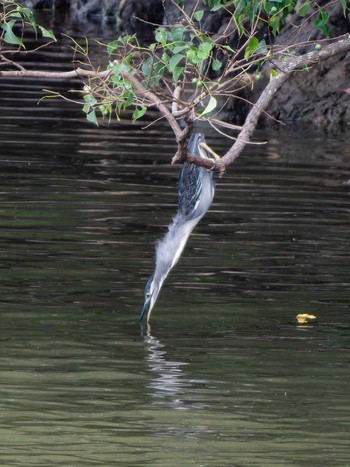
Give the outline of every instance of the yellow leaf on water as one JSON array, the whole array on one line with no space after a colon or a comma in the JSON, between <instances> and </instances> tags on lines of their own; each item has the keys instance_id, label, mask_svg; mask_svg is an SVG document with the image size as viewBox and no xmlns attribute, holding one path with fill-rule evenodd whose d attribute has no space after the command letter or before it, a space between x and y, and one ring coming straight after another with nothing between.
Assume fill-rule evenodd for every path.
<instances>
[{"instance_id":1,"label":"yellow leaf on water","mask_svg":"<svg viewBox=\"0 0 350 467\"><path fill-rule=\"evenodd\" d=\"M296 316L296 320L298 324L304 324L312 322L317 320L317 317L318 316L305 313L303 314L299 314Z\"/></svg>"}]
</instances>

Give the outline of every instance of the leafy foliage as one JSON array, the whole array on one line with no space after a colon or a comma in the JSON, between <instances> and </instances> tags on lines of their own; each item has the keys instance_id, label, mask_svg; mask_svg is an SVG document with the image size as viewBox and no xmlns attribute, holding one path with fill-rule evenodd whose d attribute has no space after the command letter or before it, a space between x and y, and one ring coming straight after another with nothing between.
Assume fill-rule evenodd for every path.
<instances>
[{"instance_id":1,"label":"leafy foliage","mask_svg":"<svg viewBox=\"0 0 350 467\"><path fill-rule=\"evenodd\" d=\"M147 46L139 45L136 35L124 35L104 45L108 56L108 66L101 79L101 69L96 70L90 60L87 43L85 48L74 42L76 54L81 55L81 62L85 62L96 76L89 79L82 92L83 108L88 120L97 125L100 116L110 119L115 115L118 120L122 112L131 109L133 122L143 117L148 109L164 104L176 119L191 121L198 119L210 119L218 111L219 97L230 98L235 97L247 86L253 87L255 82L263 78L262 67L273 59L285 60L295 51L298 44L285 46L276 46L273 41L290 13L295 13L303 20L311 19L316 29L327 37L329 36L329 13L310 0L299 1L295 0L199 0L196 11L187 14L184 0L175 0L183 20L171 26L160 26L155 30L154 42ZM0 52L4 58L4 44L10 45L9 51L24 49L23 31L27 27L46 38L56 40L53 32L37 24L32 11L14 0L4 0L0 10ZM206 15L218 12L227 19L226 31L213 35L203 29ZM277 74L276 67L270 66L269 76L272 80ZM337 0L347 15L347 0Z\"/></svg>"},{"instance_id":2,"label":"leafy foliage","mask_svg":"<svg viewBox=\"0 0 350 467\"><path fill-rule=\"evenodd\" d=\"M0 13L0 26L2 30L2 34L0 36L0 52L2 52L3 46L5 44L14 45L21 49L25 49L25 45L23 41L23 34L25 26L30 26L37 37L38 31L40 31L43 37L49 38L56 41L56 38L52 31L38 25L35 19L33 12L29 9L18 3L13 0L6 0L2 2Z\"/></svg>"},{"instance_id":3,"label":"leafy foliage","mask_svg":"<svg viewBox=\"0 0 350 467\"><path fill-rule=\"evenodd\" d=\"M308 0L301 2L294 0L202 0L196 11L187 15L184 1L177 0L177 4L184 20L170 27L159 26L155 31L154 42L147 47L141 46L135 36L126 35L106 44L111 73L107 83L95 82L90 85L88 94L95 96L96 102L89 100L88 116L92 110L110 118L114 112L119 119L119 114L129 108L134 108L132 116L134 121L142 117L148 108L154 107L154 100L148 98L147 91L151 92L167 103L171 103L179 114L176 118L185 117L191 120L202 118L208 119L217 109L219 96L233 96L245 86L254 86L254 80L261 80L260 68L272 58L283 58L285 53L293 53L293 46L277 47L272 45L273 37L277 35L290 13L295 13L301 18L313 18L315 27L328 38L329 32L329 14L318 6L315 14L315 5ZM226 35L214 36L202 29L202 24L207 12L213 13L221 11L229 18L227 27L231 37L239 37L235 43L231 43ZM274 67L270 73L270 80L277 74ZM344 0L340 0L345 14L346 5ZM176 96L176 91L179 87L183 92ZM135 82L139 83L141 87L135 87ZM131 75L136 80L129 80Z\"/></svg>"}]
</instances>

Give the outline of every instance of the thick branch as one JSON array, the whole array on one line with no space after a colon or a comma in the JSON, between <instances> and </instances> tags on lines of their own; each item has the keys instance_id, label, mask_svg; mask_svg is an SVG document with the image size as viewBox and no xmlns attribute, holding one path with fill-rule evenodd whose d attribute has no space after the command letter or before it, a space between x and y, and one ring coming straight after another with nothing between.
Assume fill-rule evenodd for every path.
<instances>
[{"instance_id":1,"label":"thick branch","mask_svg":"<svg viewBox=\"0 0 350 467\"><path fill-rule=\"evenodd\" d=\"M66 72L62 72L42 71L22 69L20 70L12 70L0 71L0 77L17 77L40 78L46 79L79 78L91 78L98 77L102 79L106 78L111 74L111 70L101 71L103 72L98 72L91 70L86 70L81 68L77 68L77 69Z\"/></svg>"},{"instance_id":2,"label":"thick branch","mask_svg":"<svg viewBox=\"0 0 350 467\"><path fill-rule=\"evenodd\" d=\"M215 170L222 174L226 171L226 168L232 164L241 153L250 139L257 125L260 116L265 111L277 92L289 78L291 74L302 66L317 64L338 54L350 51L350 41L348 35L344 35L338 41L328 45L319 51L313 51L297 57L290 59L287 63L282 61L279 63L277 76L272 79L263 91L261 95L250 111L238 136L237 140L224 156L221 160L217 161L215 165Z\"/></svg>"},{"instance_id":3,"label":"thick branch","mask_svg":"<svg viewBox=\"0 0 350 467\"><path fill-rule=\"evenodd\" d=\"M186 161L205 168L209 170L212 170L214 166L214 163L209 159L200 158L190 153L187 153Z\"/></svg>"}]
</instances>

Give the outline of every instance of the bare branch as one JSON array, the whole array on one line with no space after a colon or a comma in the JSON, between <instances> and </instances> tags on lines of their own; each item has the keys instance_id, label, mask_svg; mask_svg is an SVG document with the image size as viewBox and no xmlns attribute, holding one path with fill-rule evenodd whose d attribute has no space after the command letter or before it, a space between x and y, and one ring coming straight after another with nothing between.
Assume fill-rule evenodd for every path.
<instances>
[{"instance_id":1,"label":"bare branch","mask_svg":"<svg viewBox=\"0 0 350 467\"><path fill-rule=\"evenodd\" d=\"M14 49L2 50L1 53L3 55L8 54L23 55L27 55L37 51L41 49L45 48L54 43L54 41L50 41L36 47L32 49L20 50L22 49Z\"/></svg>"},{"instance_id":2,"label":"bare branch","mask_svg":"<svg viewBox=\"0 0 350 467\"><path fill-rule=\"evenodd\" d=\"M172 113L173 115L177 112L179 111L178 105L181 97L182 90L182 86L177 85L174 90L173 94Z\"/></svg>"},{"instance_id":3,"label":"bare branch","mask_svg":"<svg viewBox=\"0 0 350 467\"><path fill-rule=\"evenodd\" d=\"M293 72L299 69L303 66L307 66L316 64L328 59L338 54L350 51L350 43L349 36L346 34L338 41L328 45L319 51L313 51L290 59L287 63L282 61L279 65L279 71L274 79L272 79L263 91L257 102L251 109L239 134L237 140L224 156L223 158L215 163L215 170L222 174L225 172L227 167L234 163L234 162L241 153L252 135L257 125L259 118L268 106L277 92L289 78Z\"/></svg>"},{"instance_id":4,"label":"bare branch","mask_svg":"<svg viewBox=\"0 0 350 467\"><path fill-rule=\"evenodd\" d=\"M215 166L214 162L212 160L208 159L200 158L190 153L187 153L186 161L191 163L205 168L212 171Z\"/></svg>"},{"instance_id":5,"label":"bare branch","mask_svg":"<svg viewBox=\"0 0 350 467\"><path fill-rule=\"evenodd\" d=\"M10 66L12 66L18 69L18 70L25 71L25 68L21 65L13 61L6 58L5 56L1 55L0 56L1 61L0 64L1 66L5 65Z\"/></svg>"},{"instance_id":6,"label":"bare branch","mask_svg":"<svg viewBox=\"0 0 350 467\"><path fill-rule=\"evenodd\" d=\"M84 78L94 78L98 77L104 79L108 77L112 73L111 70L107 70L100 72L93 71L80 68L66 72L55 72L47 71L29 70L24 68L20 70L12 70L0 71L0 77L23 77L32 78L55 79Z\"/></svg>"},{"instance_id":7,"label":"bare branch","mask_svg":"<svg viewBox=\"0 0 350 467\"><path fill-rule=\"evenodd\" d=\"M238 125L236 125L226 122L220 120L212 117L210 117L206 119L216 125L224 127L229 129L236 130L242 130L243 127Z\"/></svg>"}]
</instances>

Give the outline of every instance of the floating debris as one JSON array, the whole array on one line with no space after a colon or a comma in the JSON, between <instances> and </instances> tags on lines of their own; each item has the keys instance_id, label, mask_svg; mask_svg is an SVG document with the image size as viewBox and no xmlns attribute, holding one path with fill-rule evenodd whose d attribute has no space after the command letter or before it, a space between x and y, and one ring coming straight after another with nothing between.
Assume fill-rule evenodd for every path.
<instances>
[{"instance_id":1,"label":"floating debris","mask_svg":"<svg viewBox=\"0 0 350 467\"><path fill-rule=\"evenodd\" d=\"M318 320L317 316L305 313L303 314L298 314L296 317L296 324L315 324Z\"/></svg>"}]
</instances>

